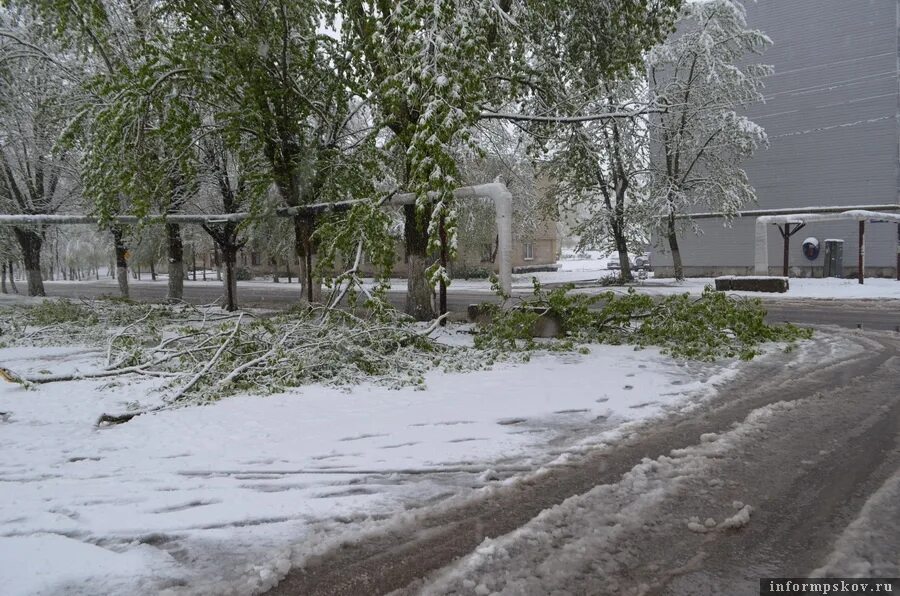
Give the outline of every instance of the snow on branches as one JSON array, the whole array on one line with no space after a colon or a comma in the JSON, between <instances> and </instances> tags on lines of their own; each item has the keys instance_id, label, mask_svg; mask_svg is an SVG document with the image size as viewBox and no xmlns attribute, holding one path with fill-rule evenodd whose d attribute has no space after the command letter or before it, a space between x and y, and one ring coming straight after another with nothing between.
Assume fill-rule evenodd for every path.
<instances>
[{"instance_id":1,"label":"snow on branches","mask_svg":"<svg viewBox=\"0 0 900 596\"><path fill-rule=\"evenodd\" d=\"M671 247L677 277L683 277L674 216L700 205L728 216L755 199L755 193L740 163L768 140L762 128L738 113L738 109L763 100L761 90L764 77L772 72L770 68L760 64L747 63L752 55L762 52L772 42L763 32L748 28L743 7L735 0L711 0L707 2L689 2L684 5L677 33L648 54L647 67L650 88L657 104L666 110L650 120L655 155L650 161L651 194L658 199L658 212L668 217L660 222Z\"/></svg>"},{"instance_id":2,"label":"snow on branches","mask_svg":"<svg viewBox=\"0 0 900 596\"><path fill-rule=\"evenodd\" d=\"M341 386L372 382L394 387L424 384L424 374L433 368L468 370L482 368L488 361L467 349L439 343L430 337L438 322L425 329L392 310L372 310L369 316L327 307L305 308L273 316L254 316L248 312L228 313L216 307L142 305L117 301L74 302L48 301L29 307L4 309L0 314L3 344L20 346L80 344L99 348L106 354L104 365L94 370L26 375L4 370L5 379L27 386L83 379L139 376L164 378L162 405L153 410L209 402L239 391L265 394L313 383ZM102 416L100 422L106 424L123 422L147 411Z\"/></svg>"}]
</instances>

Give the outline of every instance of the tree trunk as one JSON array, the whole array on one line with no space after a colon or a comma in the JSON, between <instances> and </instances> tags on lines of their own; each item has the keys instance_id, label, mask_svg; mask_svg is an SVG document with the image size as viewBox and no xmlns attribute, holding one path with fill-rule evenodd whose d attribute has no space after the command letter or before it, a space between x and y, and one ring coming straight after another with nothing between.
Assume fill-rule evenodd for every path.
<instances>
[{"instance_id":1,"label":"tree trunk","mask_svg":"<svg viewBox=\"0 0 900 596\"><path fill-rule=\"evenodd\" d=\"M182 300L183 294L184 270L183 255L183 246L179 224L165 224L167 243L168 273L168 283L167 300L174 301Z\"/></svg>"},{"instance_id":2,"label":"tree trunk","mask_svg":"<svg viewBox=\"0 0 900 596\"><path fill-rule=\"evenodd\" d=\"M124 235L120 228L114 228L112 231L114 242L116 270L116 274L121 298L129 298L128 270L127 269L127 249L124 242Z\"/></svg>"},{"instance_id":3,"label":"tree trunk","mask_svg":"<svg viewBox=\"0 0 900 596\"><path fill-rule=\"evenodd\" d=\"M224 284L226 301L225 306L226 310L231 311L237 310L237 303L236 299L237 295L235 269L238 249L232 242L226 242L222 249L222 253L225 266L225 279Z\"/></svg>"},{"instance_id":4,"label":"tree trunk","mask_svg":"<svg viewBox=\"0 0 900 596\"><path fill-rule=\"evenodd\" d=\"M633 276L631 270L631 266L628 253L627 240L621 232L617 232L615 236L616 249L619 256L620 264L620 271L621 279L625 282L633 281Z\"/></svg>"},{"instance_id":5,"label":"tree trunk","mask_svg":"<svg viewBox=\"0 0 900 596\"><path fill-rule=\"evenodd\" d=\"M300 269L301 293L304 299L311 304L321 301L321 281L314 278L315 261L314 256L314 245L312 241L312 235L314 228L314 222L312 218L294 217L295 235L295 250L300 262Z\"/></svg>"},{"instance_id":6,"label":"tree trunk","mask_svg":"<svg viewBox=\"0 0 900 596\"><path fill-rule=\"evenodd\" d=\"M674 271L676 280L684 280L684 275L680 251L678 243L674 212L669 214L667 222L667 237L672 256Z\"/></svg>"},{"instance_id":7,"label":"tree trunk","mask_svg":"<svg viewBox=\"0 0 900 596\"><path fill-rule=\"evenodd\" d=\"M149 264L150 272L152 281L156 281L157 280L157 276L155 268L155 264L153 260L151 260Z\"/></svg>"},{"instance_id":8,"label":"tree trunk","mask_svg":"<svg viewBox=\"0 0 900 596\"><path fill-rule=\"evenodd\" d=\"M620 267L620 276L623 282L629 282L633 280L628 252L628 244L625 232L624 199L624 193L623 196L618 196L615 211L610 217L610 225L616 250L619 257Z\"/></svg>"},{"instance_id":9,"label":"tree trunk","mask_svg":"<svg viewBox=\"0 0 900 596\"><path fill-rule=\"evenodd\" d=\"M448 254L449 250L448 243L448 237L446 227L445 217L441 214L439 225L440 253L440 264L446 274L448 266ZM446 283L442 277L439 283L439 317L447 313L447 288ZM446 319L442 319L441 325L446 325Z\"/></svg>"},{"instance_id":10,"label":"tree trunk","mask_svg":"<svg viewBox=\"0 0 900 596\"><path fill-rule=\"evenodd\" d=\"M222 265L220 256L217 244L214 248L213 259L216 270L216 275L217 281L222 281Z\"/></svg>"},{"instance_id":11,"label":"tree trunk","mask_svg":"<svg viewBox=\"0 0 900 596\"><path fill-rule=\"evenodd\" d=\"M231 223L225 223L222 227L203 224L203 228L213 241L213 256L217 271L217 276L221 280L219 273L222 264L224 260L225 273L224 280L225 302L224 308L229 311L234 311L238 308L237 304L236 265L238 252L243 244L238 241L237 224ZM206 258L204 254L204 271L205 273Z\"/></svg>"},{"instance_id":12,"label":"tree trunk","mask_svg":"<svg viewBox=\"0 0 900 596\"><path fill-rule=\"evenodd\" d=\"M8 263L8 267L10 283L10 286L14 294L19 294L17 287L15 283L14 270L14 264L11 259Z\"/></svg>"},{"instance_id":13,"label":"tree trunk","mask_svg":"<svg viewBox=\"0 0 900 596\"><path fill-rule=\"evenodd\" d=\"M2 276L0 276L0 290L4 294L8 294L6 281L7 271L7 263L4 261L2 264Z\"/></svg>"},{"instance_id":14,"label":"tree trunk","mask_svg":"<svg viewBox=\"0 0 900 596\"><path fill-rule=\"evenodd\" d=\"M415 319L421 321L434 319L433 300L433 291L426 278L426 271L428 267L427 248L428 239L427 234L427 228L420 224L415 205L404 205L404 212L405 223L404 227L405 241L408 269L406 312Z\"/></svg>"},{"instance_id":15,"label":"tree trunk","mask_svg":"<svg viewBox=\"0 0 900 596\"><path fill-rule=\"evenodd\" d=\"M59 259L58 236L58 227L54 234L53 249L54 259L47 268L46 279L50 281L54 281L55 277L55 270L59 269Z\"/></svg>"},{"instance_id":16,"label":"tree trunk","mask_svg":"<svg viewBox=\"0 0 900 596\"><path fill-rule=\"evenodd\" d=\"M45 292L42 278L40 258L43 239L41 234L32 230L14 227L14 233L20 245L27 277L28 291L28 296L44 296Z\"/></svg>"},{"instance_id":17,"label":"tree trunk","mask_svg":"<svg viewBox=\"0 0 900 596\"><path fill-rule=\"evenodd\" d=\"M313 304L322 301L322 285L320 280L315 279L314 275L316 262L313 254L307 253L300 257L298 277L301 285L301 295L303 300Z\"/></svg>"}]
</instances>

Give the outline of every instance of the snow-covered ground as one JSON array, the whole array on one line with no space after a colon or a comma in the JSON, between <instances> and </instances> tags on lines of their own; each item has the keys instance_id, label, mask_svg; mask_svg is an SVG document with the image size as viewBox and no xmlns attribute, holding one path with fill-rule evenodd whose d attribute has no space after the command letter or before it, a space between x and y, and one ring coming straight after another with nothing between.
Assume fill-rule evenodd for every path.
<instances>
[{"instance_id":1,"label":"snow-covered ground","mask_svg":"<svg viewBox=\"0 0 900 596\"><path fill-rule=\"evenodd\" d=\"M711 394L713 383L732 374L734 365L682 365L652 350L604 346L587 355L538 355L525 364L499 364L491 370L462 374L435 372L427 376L427 390L391 390L366 385L347 391L314 386L275 396L236 396L208 406L186 408L137 417L124 425L98 429L93 425L99 414L158 402L158 380L85 380L43 385L29 391L11 383L0 386L0 589L5 596L32 594L252 594L270 586L307 555L344 533L357 531L410 507L429 504L559 460L586 442L610 441L630 423L689 405ZM102 365L103 353L73 348L0 349L2 365L18 372L85 370ZM446 341L466 341L466 336L451 336Z\"/></svg>"}]
</instances>

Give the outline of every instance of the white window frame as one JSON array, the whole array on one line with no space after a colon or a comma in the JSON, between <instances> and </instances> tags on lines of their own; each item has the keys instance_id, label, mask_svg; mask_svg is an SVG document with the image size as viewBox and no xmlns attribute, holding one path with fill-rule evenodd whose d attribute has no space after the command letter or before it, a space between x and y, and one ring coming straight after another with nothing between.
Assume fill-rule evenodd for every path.
<instances>
[{"instance_id":1,"label":"white window frame","mask_svg":"<svg viewBox=\"0 0 900 596\"><path fill-rule=\"evenodd\" d=\"M523 242L523 260L530 261L534 260L534 242Z\"/></svg>"}]
</instances>

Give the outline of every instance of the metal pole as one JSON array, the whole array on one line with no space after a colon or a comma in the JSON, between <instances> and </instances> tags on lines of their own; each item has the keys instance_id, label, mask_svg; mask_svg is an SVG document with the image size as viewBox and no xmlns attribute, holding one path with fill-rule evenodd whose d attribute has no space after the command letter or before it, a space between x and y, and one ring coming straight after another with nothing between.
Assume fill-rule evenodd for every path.
<instances>
[{"instance_id":1,"label":"metal pole","mask_svg":"<svg viewBox=\"0 0 900 596\"><path fill-rule=\"evenodd\" d=\"M784 241L783 244L783 262L782 277L789 277L789 251L791 231L790 228L792 224L786 223L783 228L782 233Z\"/></svg>"},{"instance_id":2,"label":"metal pole","mask_svg":"<svg viewBox=\"0 0 900 596\"><path fill-rule=\"evenodd\" d=\"M865 220L859 220L859 233L858 268L858 280L859 284L864 284L865 247Z\"/></svg>"}]
</instances>

